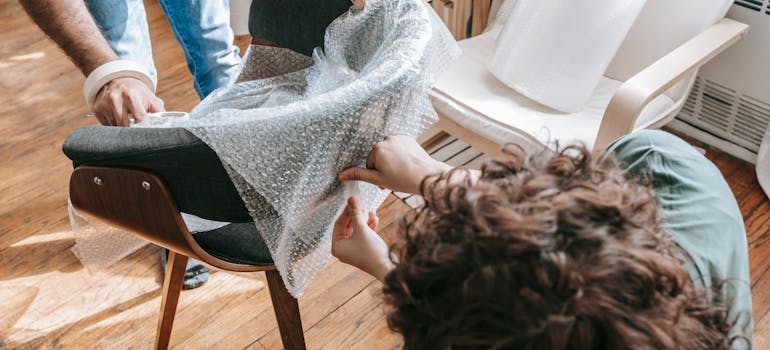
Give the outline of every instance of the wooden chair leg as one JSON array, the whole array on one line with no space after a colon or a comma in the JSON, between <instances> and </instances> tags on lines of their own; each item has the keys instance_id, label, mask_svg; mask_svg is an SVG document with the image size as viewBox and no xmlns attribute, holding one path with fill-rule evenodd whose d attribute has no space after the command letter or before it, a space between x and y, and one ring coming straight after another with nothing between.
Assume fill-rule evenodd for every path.
<instances>
[{"instance_id":1,"label":"wooden chair leg","mask_svg":"<svg viewBox=\"0 0 770 350\"><path fill-rule=\"evenodd\" d=\"M306 348L297 299L289 294L278 271L276 270L266 270L267 281L282 340L283 346L285 350L304 350Z\"/></svg>"},{"instance_id":2,"label":"wooden chair leg","mask_svg":"<svg viewBox=\"0 0 770 350\"><path fill-rule=\"evenodd\" d=\"M180 294L182 287L187 265L188 257L169 250L167 267L166 268L162 294L161 306L155 343L155 349L163 350L168 349L170 337Z\"/></svg>"}]
</instances>

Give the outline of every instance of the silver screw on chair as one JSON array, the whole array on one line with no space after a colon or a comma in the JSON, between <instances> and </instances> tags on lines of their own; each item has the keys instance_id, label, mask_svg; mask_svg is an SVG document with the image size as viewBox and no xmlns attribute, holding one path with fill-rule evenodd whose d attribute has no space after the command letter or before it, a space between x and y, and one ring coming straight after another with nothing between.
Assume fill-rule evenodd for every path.
<instances>
[{"instance_id":1,"label":"silver screw on chair","mask_svg":"<svg viewBox=\"0 0 770 350\"><path fill-rule=\"evenodd\" d=\"M101 186L103 183L102 179L99 177L94 177L93 181L96 185Z\"/></svg>"},{"instance_id":2,"label":"silver screw on chair","mask_svg":"<svg viewBox=\"0 0 770 350\"><path fill-rule=\"evenodd\" d=\"M146 190L150 190L151 188L151 184L147 181L143 181L142 183L142 187Z\"/></svg>"}]
</instances>

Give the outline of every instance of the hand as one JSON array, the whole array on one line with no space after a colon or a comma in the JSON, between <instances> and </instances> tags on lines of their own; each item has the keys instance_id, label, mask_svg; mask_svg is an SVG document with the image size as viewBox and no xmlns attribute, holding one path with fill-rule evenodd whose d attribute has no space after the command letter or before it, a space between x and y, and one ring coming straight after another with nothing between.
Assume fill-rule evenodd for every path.
<instances>
[{"instance_id":1,"label":"hand","mask_svg":"<svg viewBox=\"0 0 770 350\"><path fill-rule=\"evenodd\" d=\"M333 231L332 244L332 254L341 261L356 267L372 275L381 281L392 268L392 264L389 258L389 250L386 244L374 230L379 220L375 213L371 211L367 213L366 208L356 196L351 196L346 207L335 223Z\"/></svg>"},{"instance_id":2,"label":"hand","mask_svg":"<svg viewBox=\"0 0 770 350\"><path fill-rule=\"evenodd\" d=\"M432 159L414 139L406 136L386 136L384 140L375 144L366 161L366 169L358 167L350 168L343 171L337 176L341 180L355 180L364 181L378 186L396 191L416 194L420 192L420 184L425 177L452 169L449 165Z\"/></svg>"},{"instance_id":3,"label":"hand","mask_svg":"<svg viewBox=\"0 0 770 350\"><path fill-rule=\"evenodd\" d=\"M364 8L365 4L365 0L352 0L352 2L356 7L356 8L360 10Z\"/></svg>"},{"instance_id":4,"label":"hand","mask_svg":"<svg viewBox=\"0 0 770 350\"><path fill-rule=\"evenodd\" d=\"M146 85L139 80L128 77L123 78L116 78L105 85L97 95L94 102L93 111L99 121L102 125L117 126L128 126L130 122L129 114L133 116L137 122L144 119L148 113L161 112L165 111L162 101L151 92Z\"/></svg>"}]
</instances>

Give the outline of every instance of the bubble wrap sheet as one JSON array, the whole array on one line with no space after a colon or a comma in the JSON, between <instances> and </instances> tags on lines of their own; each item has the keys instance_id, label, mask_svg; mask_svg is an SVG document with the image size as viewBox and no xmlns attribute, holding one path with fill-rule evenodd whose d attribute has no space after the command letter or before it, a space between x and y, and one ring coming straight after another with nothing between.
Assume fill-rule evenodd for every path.
<instances>
[{"instance_id":1,"label":"bubble wrap sheet","mask_svg":"<svg viewBox=\"0 0 770 350\"><path fill-rule=\"evenodd\" d=\"M148 244L148 241L123 230L112 226L100 220L77 210L68 200L68 211L70 223L75 241L72 251L89 272L103 271L125 257ZM224 226L229 223L206 220L190 214L181 213L182 218L186 225L189 232L193 234L216 229Z\"/></svg>"},{"instance_id":2,"label":"bubble wrap sheet","mask_svg":"<svg viewBox=\"0 0 770 350\"><path fill-rule=\"evenodd\" d=\"M269 249L290 293L297 298L330 257L332 225L350 194L357 192L373 211L379 206L388 193L364 183L341 184L335 176L346 167L362 166L373 145L387 135L396 134L416 136L437 119L427 95L428 90L442 70L459 55L459 50L447 30L430 8L422 0L368 0L363 11L352 7L326 28L324 51L317 49L312 61L284 49L252 47L241 74L240 82L214 92L190 113L189 117L152 120L139 126L183 127L195 134L217 153L243 199Z\"/></svg>"}]
</instances>

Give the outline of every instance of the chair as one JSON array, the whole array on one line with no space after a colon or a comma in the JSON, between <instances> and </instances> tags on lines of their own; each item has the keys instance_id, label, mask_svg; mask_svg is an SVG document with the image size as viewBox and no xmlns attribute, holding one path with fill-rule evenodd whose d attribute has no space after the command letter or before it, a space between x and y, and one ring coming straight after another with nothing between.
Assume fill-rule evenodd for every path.
<instances>
[{"instance_id":1,"label":"chair","mask_svg":"<svg viewBox=\"0 0 770 350\"><path fill-rule=\"evenodd\" d=\"M439 80L431 92L431 99L440 119L437 127L488 154L498 154L501 145L511 142L520 144L526 149L540 149L545 142L551 147L557 142L562 145L581 142L596 150L603 149L616 138L635 130L660 127L675 117L684 104L698 69L721 52L739 40L748 30L749 26L723 17L732 0L648 0L583 111L571 114L556 112L521 95L499 81L487 70L486 65L494 52L495 44L503 18L496 18L490 29L480 35L459 42L464 54ZM474 21L487 22L474 16ZM503 8L512 4L503 2Z\"/></svg>"},{"instance_id":2,"label":"chair","mask_svg":"<svg viewBox=\"0 0 770 350\"><path fill-rule=\"evenodd\" d=\"M219 229L192 235L187 229L172 194L162 179L149 171L128 168L101 166L82 166L75 168L70 179L70 197L73 206L82 212L128 231L170 250L163 285L161 307L155 343L155 349L167 349L188 258L193 258L224 270L244 272L265 271L272 301L283 343L285 349L304 349L305 345L297 300L288 293L265 247L255 259L248 259L248 254L235 257L218 249L228 245L242 246L242 238L249 236L243 233L254 229L252 224L232 224Z\"/></svg>"},{"instance_id":3,"label":"chair","mask_svg":"<svg viewBox=\"0 0 770 350\"><path fill-rule=\"evenodd\" d=\"M155 343L155 349L167 349L188 258L193 258L224 270L242 272L265 271L268 285L284 348L290 350L306 348L297 300L288 293L265 244L261 239L243 202L216 154L202 141L186 130L177 128L155 129L88 126L73 131L64 144L63 151L73 161L75 168L70 179L70 196L72 205L79 211L123 229L170 250L163 286L161 306ZM250 13L249 26L255 44L280 46L308 55L314 46L322 45L324 29L331 21L350 7L350 0L325 0L321 3L304 0L253 1ZM211 220L232 222L226 226L210 231L191 234L183 222L180 211Z\"/></svg>"}]
</instances>

